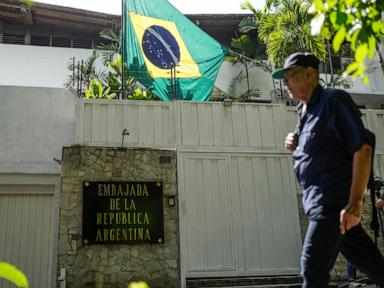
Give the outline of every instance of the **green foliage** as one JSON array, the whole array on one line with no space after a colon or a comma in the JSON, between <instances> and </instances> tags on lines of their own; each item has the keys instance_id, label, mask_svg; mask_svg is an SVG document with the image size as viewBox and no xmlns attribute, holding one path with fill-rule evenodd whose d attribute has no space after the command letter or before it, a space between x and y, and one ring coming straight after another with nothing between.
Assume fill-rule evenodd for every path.
<instances>
[{"instance_id":1,"label":"green foliage","mask_svg":"<svg viewBox=\"0 0 384 288\"><path fill-rule=\"evenodd\" d=\"M122 56L117 53L115 61L107 61L106 64L109 71L106 78L104 78L104 82L110 87L112 91L121 91L123 78L122 76L123 66ZM126 90L129 95L135 87L137 82L133 76L129 74L127 65L128 64L124 63L124 92Z\"/></svg>"},{"instance_id":2,"label":"green foliage","mask_svg":"<svg viewBox=\"0 0 384 288\"><path fill-rule=\"evenodd\" d=\"M256 16L260 15L261 12L258 9L257 11L249 0L245 0L240 4L240 8L244 10L249 10L252 14Z\"/></svg>"},{"instance_id":3,"label":"green foliage","mask_svg":"<svg viewBox=\"0 0 384 288\"><path fill-rule=\"evenodd\" d=\"M128 288L149 288L148 284L146 282L142 281L137 281L139 282L131 282L128 286Z\"/></svg>"},{"instance_id":4,"label":"green foliage","mask_svg":"<svg viewBox=\"0 0 384 288\"><path fill-rule=\"evenodd\" d=\"M240 102L248 102L252 101L252 98L257 98L261 96L261 90L257 88L251 88L240 95L237 99Z\"/></svg>"},{"instance_id":5,"label":"green foliage","mask_svg":"<svg viewBox=\"0 0 384 288\"><path fill-rule=\"evenodd\" d=\"M11 282L17 286L19 287L23 287L28 288L29 286L27 278L24 274L24 273L14 266L8 263L4 262L0 262L0 278L3 278Z\"/></svg>"},{"instance_id":6,"label":"green foliage","mask_svg":"<svg viewBox=\"0 0 384 288\"><path fill-rule=\"evenodd\" d=\"M248 35L244 34L239 37L232 38L231 42L231 46L230 54L224 59L234 64L240 63L247 69L253 67L258 67L266 71L270 72L272 67L263 60L267 60L266 49L264 43L257 38L253 38ZM231 52L236 52L232 54Z\"/></svg>"},{"instance_id":7,"label":"green foliage","mask_svg":"<svg viewBox=\"0 0 384 288\"><path fill-rule=\"evenodd\" d=\"M251 89L250 85L249 76L249 69L252 67L258 67L266 71L270 72L271 68L269 64L262 60L266 60L265 46L260 40L256 38L252 39L249 35L244 34L236 38L232 38L231 45L231 54L225 58L233 64L239 64L243 66L245 70L245 76L243 73L239 73L239 75L233 79L233 89L234 91L235 82L240 82L244 79L246 79L247 86L247 90L244 94L239 97L242 99L249 99L252 97L256 97L260 96L260 91L256 89Z\"/></svg>"},{"instance_id":8,"label":"green foliage","mask_svg":"<svg viewBox=\"0 0 384 288\"><path fill-rule=\"evenodd\" d=\"M90 99L112 99L116 97L116 93L110 93L111 87L104 86L100 81L96 80L91 80L89 86L89 90L88 88L85 92L85 98Z\"/></svg>"},{"instance_id":9,"label":"green foliage","mask_svg":"<svg viewBox=\"0 0 384 288\"><path fill-rule=\"evenodd\" d=\"M355 77L362 77L365 83L368 83L368 79L366 61L374 56L376 44L379 40L384 38L384 25L381 16L382 11L384 11L384 1L370 0L360 1L362 0L312 0L312 5L310 11L315 16L312 22L312 32L321 34L325 39L332 39L333 49L338 52L342 43L346 42L350 43L351 48L354 52L354 61L346 69L346 73Z\"/></svg>"},{"instance_id":10,"label":"green foliage","mask_svg":"<svg viewBox=\"0 0 384 288\"><path fill-rule=\"evenodd\" d=\"M260 40L256 38L252 39L249 35L244 34L239 37L232 38L231 43L231 49L241 55L237 55L234 60L237 62L250 63L250 65L263 67L262 60L266 60L267 56L265 52L265 46Z\"/></svg>"},{"instance_id":11,"label":"green foliage","mask_svg":"<svg viewBox=\"0 0 384 288\"><path fill-rule=\"evenodd\" d=\"M133 100L158 100L158 98L149 91L139 88L135 88L132 92L132 94L130 95L128 95L128 99Z\"/></svg>"},{"instance_id":12,"label":"green foliage","mask_svg":"<svg viewBox=\"0 0 384 288\"><path fill-rule=\"evenodd\" d=\"M89 87L90 81L96 79L101 81L105 75L105 71L96 69L96 62L99 56L95 49L90 56L84 60L82 66L80 62L79 65L70 61L67 66L67 70L74 71L68 78L64 84L65 87L67 88L71 86L75 86L76 83L81 82L86 88Z\"/></svg>"},{"instance_id":13,"label":"green foliage","mask_svg":"<svg viewBox=\"0 0 384 288\"><path fill-rule=\"evenodd\" d=\"M99 34L101 38L107 42L108 43L101 43L101 45L96 47L97 50L101 51L101 53L105 61L112 61L115 54L119 52L119 45L120 47L119 40L119 32L115 31L110 28L106 28L101 30Z\"/></svg>"},{"instance_id":14,"label":"green foliage","mask_svg":"<svg viewBox=\"0 0 384 288\"><path fill-rule=\"evenodd\" d=\"M28 7L31 8L34 4L34 0L22 0L22 3Z\"/></svg>"},{"instance_id":15,"label":"green foliage","mask_svg":"<svg viewBox=\"0 0 384 288\"><path fill-rule=\"evenodd\" d=\"M336 73L335 74L331 74L329 79L325 80L324 79L320 79L321 84L325 87L330 87L334 88L337 87L341 87L347 89L352 88L353 84L352 81L343 76L341 71L336 71Z\"/></svg>"},{"instance_id":16,"label":"green foliage","mask_svg":"<svg viewBox=\"0 0 384 288\"><path fill-rule=\"evenodd\" d=\"M226 98L230 99L235 102L252 102L253 98L257 98L261 96L261 90L257 88L253 88L249 90L238 96L234 96L234 91L232 84L230 84L230 87L227 92L224 91L216 87L213 89L211 97L211 101L221 101Z\"/></svg>"},{"instance_id":17,"label":"green foliage","mask_svg":"<svg viewBox=\"0 0 384 288\"><path fill-rule=\"evenodd\" d=\"M111 28L103 29L100 33L100 37L107 40L108 44L102 44L84 61L82 67L72 62L68 64L68 68L72 73L64 84L65 87L75 86L79 82L86 92L81 91L81 96L90 99L114 99L119 92L123 91L127 94L129 99L151 100L158 98L149 92L137 87L138 83L134 77L129 73L127 64L123 62L121 54L117 53L119 48L119 37ZM99 62L104 66L99 70L96 69L96 62L101 56L105 60Z\"/></svg>"},{"instance_id":18,"label":"green foliage","mask_svg":"<svg viewBox=\"0 0 384 288\"><path fill-rule=\"evenodd\" d=\"M225 98L228 98L236 102L250 102L254 98L260 97L262 93L260 89L256 88L248 88L244 93L240 94L241 95L236 94L236 87L239 83L240 85L244 79L244 71L241 71L240 73L231 79L231 80L228 84L226 91L224 91L216 87L214 87L211 97L212 102L213 101L221 101Z\"/></svg>"},{"instance_id":19,"label":"green foliage","mask_svg":"<svg viewBox=\"0 0 384 288\"><path fill-rule=\"evenodd\" d=\"M244 18L240 21L239 26L240 31L243 33L247 33L251 31L256 29L259 23L258 22L258 18L249 16L249 17ZM254 12L257 13L258 15L258 12ZM246 6L241 6L244 7Z\"/></svg>"},{"instance_id":20,"label":"green foliage","mask_svg":"<svg viewBox=\"0 0 384 288\"><path fill-rule=\"evenodd\" d=\"M266 44L266 49L269 59L274 65L278 67L282 66L286 57L293 52L302 51L310 51L318 57L322 61L326 60L327 54L326 44L321 37L312 35L310 23L311 17L307 11L310 4L304 0L274 0L266 1L264 12L255 10L249 0L245 0L241 5L242 8L250 10L253 13L254 21L245 20L239 30L243 32L252 30L252 23L255 25L253 29L257 30L259 38Z\"/></svg>"}]
</instances>

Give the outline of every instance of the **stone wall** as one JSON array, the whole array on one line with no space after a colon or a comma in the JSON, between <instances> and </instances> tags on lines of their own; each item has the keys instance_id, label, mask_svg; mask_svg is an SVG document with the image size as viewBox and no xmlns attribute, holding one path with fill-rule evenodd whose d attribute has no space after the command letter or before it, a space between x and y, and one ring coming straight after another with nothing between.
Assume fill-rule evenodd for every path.
<instances>
[{"instance_id":1,"label":"stone wall","mask_svg":"<svg viewBox=\"0 0 384 288\"><path fill-rule=\"evenodd\" d=\"M62 180L62 185L60 201L60 217L58 259L58 270L65 267L67 275L67 287L75 288L79 287L114 288L126 287L132 281L142 280L147 282L151 288L160 287L179 287L179 257L177 201L175 206L169 204L168 199L170 195L177 198L176 163L176 151L164 150L99 148L74 146L63 149ZM83 184L86 181L161 181L163 185L164 233L164 244L108 245L83 245L82 240L82 234Z\"/></svg>"},{"instance_id":2,"label":"stone wall","mask_svg":"<svg viewBox=\"0 0 384 288\"><path fill-rule=\"evenodd\" d=\"M340 253L338 257L337 257L335 265L332 271L331 277L333 282L340 283L345 282L347 278L346 271L346 260ZM370 227L370 222L372 218L371 213L371 205L370 194L366 193L365 198L364 213L363 215L362 224L365 230L372 239L374 239L374 234ZM302 194L298 194L298 199L299 215L302 235L303 241L305 234L308 224L308 219L304 212L301 199L302 199ZM384 241L383 236L380 231L380 235L378 239L378 246L382 253L384 253ZM358 277L364 277L366 276L358 272Z\"/></svg>"}]
</instances>

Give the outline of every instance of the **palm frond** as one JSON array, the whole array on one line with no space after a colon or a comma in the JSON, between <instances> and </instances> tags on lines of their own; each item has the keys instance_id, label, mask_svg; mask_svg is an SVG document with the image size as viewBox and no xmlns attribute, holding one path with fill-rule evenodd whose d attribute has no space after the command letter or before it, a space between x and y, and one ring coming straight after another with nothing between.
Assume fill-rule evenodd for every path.
<instances>
[{"instance_id":1,"label":"palm frond","mask_svg":"<svg viewBox=\"0 0 384 288\"><path fill-rule=\"evenodd\" d=\"M240 32L245 33L250 32L248 31L256 30L258 26L258 22L257 18L253 16L248 16L250 17L243 18L240 22L238 26L239 26L239 28Z\"/></svg>"},{"instance_id":2,"label":"palm frond","mask_svg":"<svg viewBox=\"0 0 384 288\"><path fill-rule=\"evenodd\" d=\"M258 13L258 12L254 7L252 3L248 0L244 0L240 5L240 8L244 10L249 10L250 12L256 16Z\"/></svg>"},{"instance_id":3,"label":"palm frond","mask_svg":"<svg viewBox=\"0 0 384 288\"><path fill-rule=\"evenodd\" d=\"M232 78L230 82L228 84L227 92L226 92L228 96L233 97L235 97L235 90L237 89L235 89L237 81L235 78Z\"/></svg>"},{"instance_id":4,"label":"palm frond","mask_svg":"<svg viewBox=\"0 0 384 288\"><path fill-rule=\"evenodd\" d=\"M310 51L323 60L327 57L326 45L322 39L311 35L310 28L310 16L307 12L310 3L305 0L267 0L266 5L267 9L264 14L260 17L258 24L258 36L266 45L266 51L271 62L276 66L281 66L288 55L294 52L303 51Z\"/></svg>"},{"instance_id":5,"label":"palm frond","mask_svg":"<svg viewBox=\"0 0 384 288\"><path fill-rule=\"evenodd\" d=\"M100 51L105 63L112 60L115 54L118 53L119 48L120 44L120 40L118 34L119 33L114 31L110 28L102 29L99 33L100 38L101 38L107 41L107 43L102 43L98 46L95 48Z\"/></svg>"},{"instance_id":6,"label":"palm frond","mask_svg":"<svg viewBox=\"0 0 384 288\"><path fill-rule=\"evenodd\" d=\"M268 42L269 34L275 30L276 23L277 19L276 15L272 15L268 17L267 15L264 15L259 22L258 31L258 35L261 40L265 43L267 43Z\"/></svg>"},{"instance_id":7,"label":"palm frond","mask_svg":"<svg viewBox=\"0 0 384 288\"><path fill-rule=\"evenodd\" d=\"M112 42L117 43L119 42L119 36L118 38L117 33L110 28L104 28L106 29L102 29L99 33L99 36L103 39L108 40Z\"/></svg>"}]
</instances>

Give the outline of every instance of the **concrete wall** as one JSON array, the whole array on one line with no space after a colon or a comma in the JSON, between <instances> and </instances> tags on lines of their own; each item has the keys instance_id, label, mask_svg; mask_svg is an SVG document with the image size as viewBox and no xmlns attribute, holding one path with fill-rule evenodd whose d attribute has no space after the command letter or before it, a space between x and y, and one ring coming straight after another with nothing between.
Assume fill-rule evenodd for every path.
<instances>
[{"instance_id":1,"label":"concrete wall","mask_svg":"<svg viewBox=\"0 0 384 288\"><path fill-rule=\"evenodd\" d=\"M61 168L59 164L54 162L53 158L61 159L63 145L64 146L72 145L75 141L75 101L76 97L66 89L50 88L51 89L43 88L0 86L0 169L0 173L21 173L60 174Z\"/></svg>"}]
</instances>

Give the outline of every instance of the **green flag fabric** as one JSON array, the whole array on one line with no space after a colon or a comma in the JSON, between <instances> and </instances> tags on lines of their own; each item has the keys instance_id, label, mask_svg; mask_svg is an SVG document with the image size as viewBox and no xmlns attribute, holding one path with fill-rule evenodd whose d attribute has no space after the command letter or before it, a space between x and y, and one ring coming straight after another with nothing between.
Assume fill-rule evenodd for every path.
<instances>
[{"instance_id":1,"label":"green flag fabric","mask_svg":"<svg viewBox=\"0 0 384 288\"><path fill-rule=\"evenodd\" d=\"M222 45L208 35L175 8L167 0L125 0L124 8L125 30L125 56L129 72L144 86L165 101L171 100L173 94L179 100L208 101L218 72L227 51ZM172 89L175 93L171 93Z\"/></svg>"}]
</instances>

